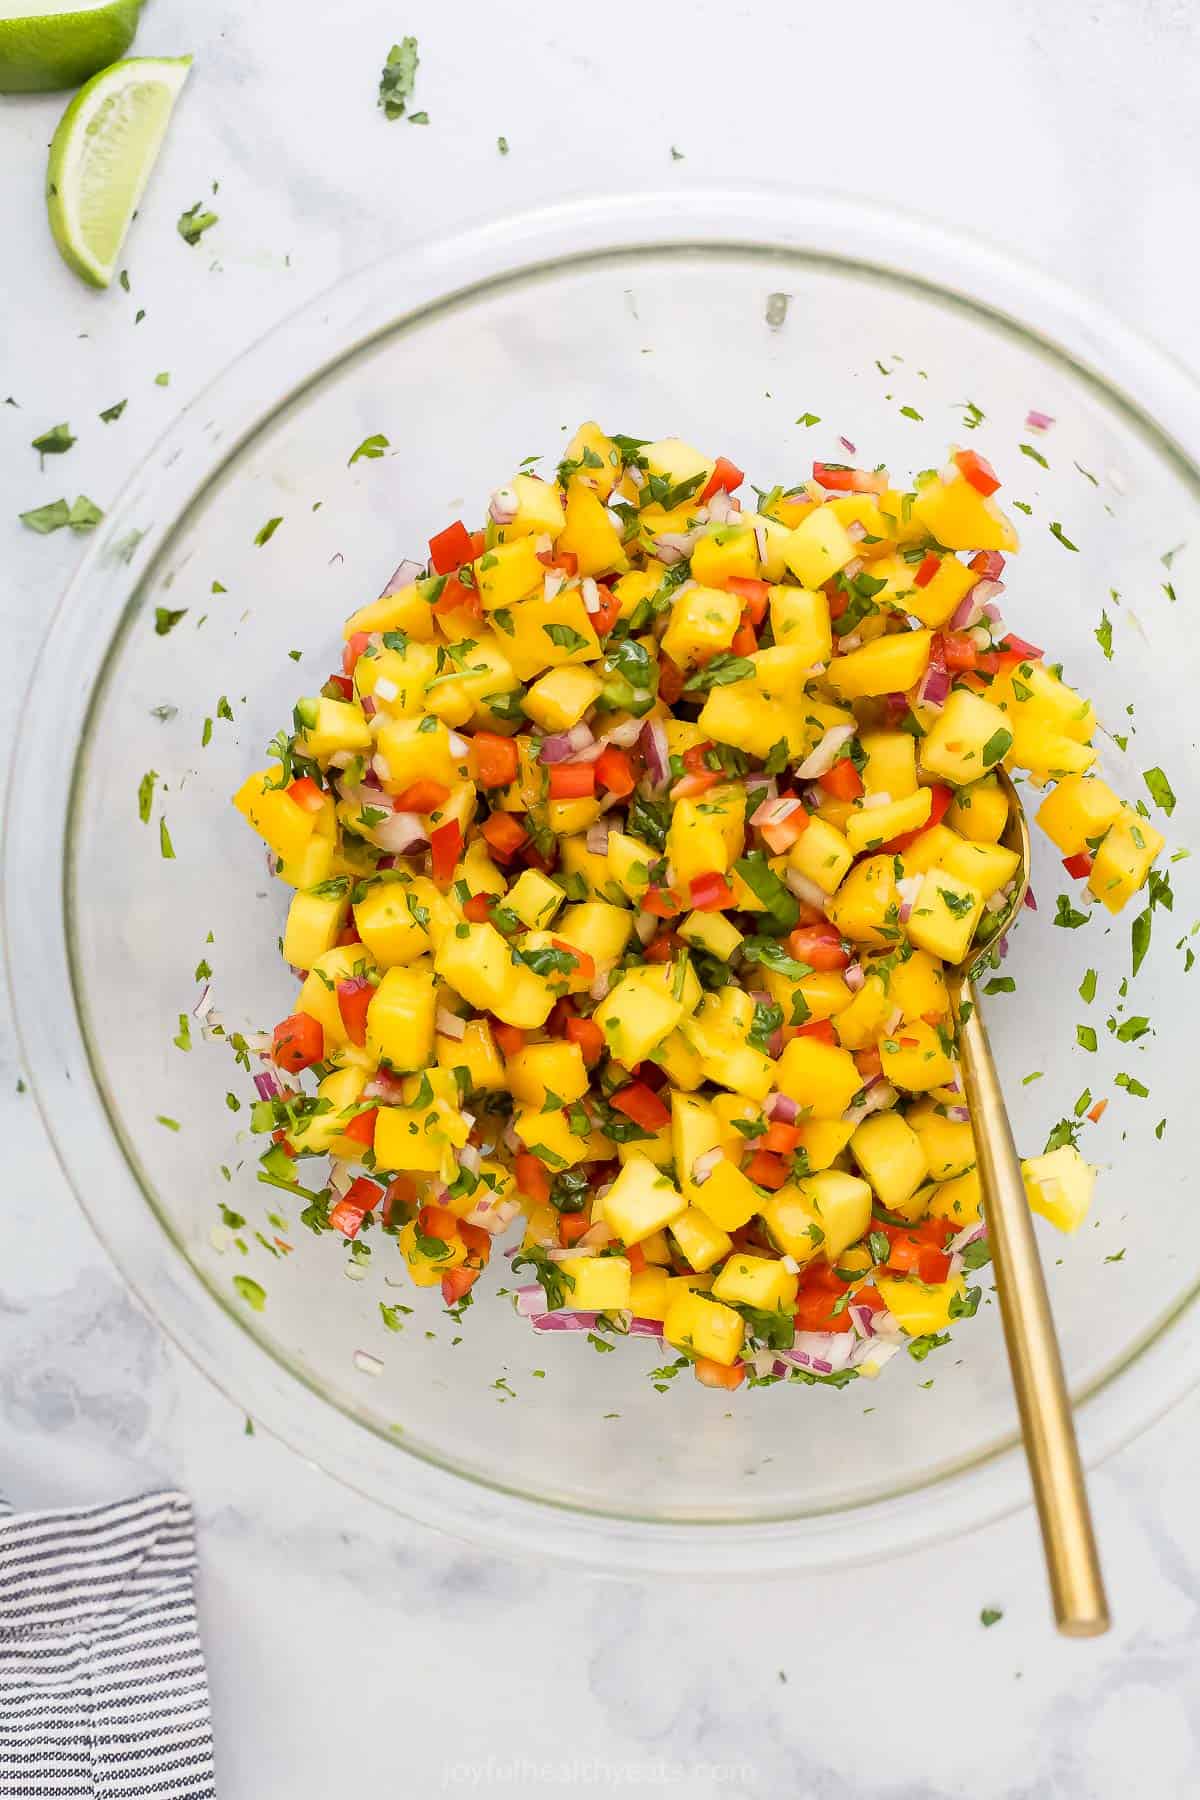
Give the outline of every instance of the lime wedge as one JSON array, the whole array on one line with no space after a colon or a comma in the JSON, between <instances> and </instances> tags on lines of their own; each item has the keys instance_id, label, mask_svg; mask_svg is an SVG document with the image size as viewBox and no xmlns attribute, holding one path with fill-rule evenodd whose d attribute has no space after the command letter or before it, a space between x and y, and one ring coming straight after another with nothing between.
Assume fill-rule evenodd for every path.
<instances>
[{"instance_id":1,"label":"lime wedge","mask_svg":"<svg viewBox=\"0 0 1200 1800\"><path fill-rule=\"evenodd\" d=\"M93 77L71 101L51 141L46 196L50 225L57 247L67 264L95 286L108 286L128 228L158 154L177 97L190 70L191 56L172 59L143 58L123 60Z\"/></svg>"},{"instance_id":2,"label":"lime wedge","mask_svg":"<svg viewBox=\"0 0 1200 1800\"><path fill-rule=\"evenodd\" d=\"M76 86L123 55L135 36L140 0L32 0L0 0L0 93L44 91Z\"/></svg>"}]
</instances>

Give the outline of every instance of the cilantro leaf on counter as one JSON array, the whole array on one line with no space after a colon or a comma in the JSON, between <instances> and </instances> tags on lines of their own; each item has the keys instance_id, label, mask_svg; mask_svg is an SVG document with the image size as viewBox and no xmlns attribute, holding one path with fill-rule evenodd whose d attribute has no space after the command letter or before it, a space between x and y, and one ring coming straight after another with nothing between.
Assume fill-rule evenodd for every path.
<instances>
[{"instance_id":1,"label":"cilantro leaf on counter","mask_svg":"<svg viewBox=\"0 0 1200 1800\"><path fill-rule=\"evenodd\" d=\"M188 609L171 610L163 607L155 607L155 635L166 636L180 621L185 616Z\"/></svg>"},{"instance_id":2,"label":"cilantro leaf on counter","mask_svg":"<svg viewBox=\"0 0 1200 1800\"><path fill-rule=\"evenodd\" d=\"M1161 768L1155 767L1143 772L1143 779L1153 800L1168 816L1173 813L1176 803L1176 797L1165 772Z\"/></svg>"},{"instance_id":3,"label":"cilantro leaf on counter","mask_svg":"<svg viewBox=\"0 0 1200 1800\"><path fill-rule=\"evenodd\" d=\"M68 423L60 423L31 440L31 447L38 453L44 467L44 456L64 454L76 443L77 439L71 432Z\"/></svg>"},{"instance_id":4,"label":"cilantro leaf on counter","mask_svg":"<svg viewBox=\"0 0 1200 1800\"><path fill-rule=\"evenodd\" d=\"M374 460L382 457L386 449L390 448L390 441L385 434L377 433L365 438L354 451L348 461L348 466L352 466L360 459Z\"/></svg>"},{"instance_id":5,"label":"cilantro leaf on counter","mask_svg":"<svg viewBox=\"0 0 1200 1800\"><path fill-rule=\"evenodd\" d=\"M393 44L381 72L377 102L390 122L404 116L413 93L419 61L417 38L406 35L399 44Z\"/></svg>"},{"instance_id":6,"label":"cilantro leaf on counter","mask_svg":"<svg viewBox=\"0 0 1200 1800\"><path fill-rule=\"evenodd\" d=\"M209 210L204 210L204 202L200 201L182 213L178 219L176 228L178 233L185 243L193 247L198 243L202 235L218 222L219 215Z\"/></svg>"},{"instance_id":7,"label":"cilantro leaf on counter","mask_svg":"<svg viewBox=\"0 0 1200 1800\"><path fill-rule=\"evenodd\" d=\"M1067 549L1073 552L1078 552L1078 546L1067 537L1061 524L1056 521L1050 523L1049 528L1052 535Z\"/></svg>"},{"instance_id":8,"label":"cilantro leaf on counter","mask_svg":"<svg viewBox=\"0 0 1200 1800\"><path fill-rule=\"evenodd\" d=\"M282 516L275 516L267 520L256 534L253 541L256 546L265 545L275 533L282 521Z\"/></svg>"},{"instance_id":9,"label":"cilantro leaf on counter","mask_svg":"<svg viewBox=\"0 0 1200 1800\"><path fill-rule=\"evenodd\" d=\"M144 774L139 784L138 791L138 811L141 822L148 823L151 815L154 791L158 778L157 772L151 769Z\"/></svg>"},{"instance_id":10,"label":"cilantro leaf on counter","mask_svg":"<svg viewBox=\"0 0 1200 1800\"><path fill-rule=\"evenodd\" d=\"M1106 609L1102 613L1100 626L1095 629L1094 634L1096 640L1100 646L1106 659L1111 660L1113 655L1112 640L1112 624Z\"/></svg>"},{"instance_id":11,"label":"cilantro leaf on counter","mask_svg":"<svg viewBox=\"0 0 1200 1800\"><path fill-rule=\"evenodd\" d=\"M113 422L121 417L128 403L127 399L124 399L101 411L98 416L102 422Z\"/></svg>"}]
</instances>

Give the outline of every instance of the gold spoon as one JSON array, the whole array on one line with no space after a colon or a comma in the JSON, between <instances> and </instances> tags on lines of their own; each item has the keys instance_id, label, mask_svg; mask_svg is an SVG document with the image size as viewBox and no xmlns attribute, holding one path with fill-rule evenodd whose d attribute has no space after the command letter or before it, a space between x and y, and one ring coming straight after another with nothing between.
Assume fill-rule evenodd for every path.
<instances>
[{"instance_id":1,"label":"gold spoon","mask_svg":"<svg viewBox=\"0 0 1200 1800\"><path fill-rule=\"evenodd\" d=\"M1002 841L1021 856L1016 883L1007 907L995 917L985 947L975 942L961 966L949 972L960 1015L960 1052L967 1101L975 1136L988 1235L994 1261L1006 1344L1042 1536L1056 1621L1062 1634L1078 1637L1100 1635L1109 1628L1110 1619L1063 1368L1021 1170L975 984L988 956L1023 904L1029 883L1030 841L1021 801L1006 772L996 771L1010 811Z\"/></svg>"}]
</instances>

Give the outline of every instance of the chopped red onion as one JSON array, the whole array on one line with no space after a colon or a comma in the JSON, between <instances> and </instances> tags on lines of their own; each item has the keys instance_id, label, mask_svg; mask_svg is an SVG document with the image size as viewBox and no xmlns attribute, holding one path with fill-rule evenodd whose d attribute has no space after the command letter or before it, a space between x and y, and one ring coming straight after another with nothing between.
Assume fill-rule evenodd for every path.
<instances>
[{"instance_id":1,"label":"chopped red onion","mask_svg":"<svg viewBox=\"0 0 1200 1800\"><path fill-rule=\"evenodd\" d=\"M864 797L861 803L861 810L866 811L874 810L892 804L892 797L887 790L879 790Z\"/></svg>"},{"instance_id":2,"label":"chopped red onion","mask_svg":"<svg viewBox=\"0 0 1200 1800\"><path fill-rule=\"evenodd\" d=\"M952 1122L963 1124L971 1122L969 1110L965 1105L950 1105L945 1108L945 1117Z\"/></svg>"},{"instance_id":3,"label":"chopped red onion","mask_svg":"<svg viewBox=\"0 0 1200 1800\"><path fill-rule=\"evenodd\" d=\"M602 603L597 582L591 577L585 577L581 583L580 591L585 609L589 614L594 614L601 610Z\"/></svg>"},{"instance_id":4,"label":"chopped red onion","mask_svg":"<svg viewBox=\"0 0 1200 1800\"><path fill-rule=\"evenodd\" d=\"M365 718L371 718L375 716L377 711L376 702L372 696L368 695L362 697L360 704Z\"/></svg>"},{"instance_id":5,"label":"chopped red onion","mask_svg":"<svg viewBox=\"0 0 1200 1800\"><path fill-rule=\"evenodd\" d=\"M515 1153L521 1151L524 1147L522 1141L518 1135L513 1123L510 1119L506 1124L502 1134L502 1142L507 1149Z\"/></svg>"},{"instance_id":6,"label":"chopped red onion","mask_svg":"<svg viewBox=\"0 0 1200 1800\"><path fill-rule=\"evenodd\" d=\"M1038 912L1038 904L1032 886L1026 888L1023 903L1025 907L1034 912Z\"/></svg>"},{"instance_id":7,"label":"chopped red onion","mask_svg":"<svg viewBox=\"0 0 1200 1800\"><path fill-rule=\"evenodd\" d=\"M423 824L419 816L411 813L395 812L387 819L371 827L369 834L371 840L382 849L402 856L412 854L424 847L428 841Z\"/></svg>"},{"instance_id":8,"label":"chopped red onion","mask_svg":"<svg viewBox=\"0 0 1200 1800\"><path fill-rule=\"evenodd\" d=\"M261 1032L244 1034L244 1041L247 1048L253 1052L264 1054L269 1054L273 1048L273 1040L271 1034Z\"/></svg>"},{"instance_id":9,"label":"chopped red onion","mask_svg":"<svg viewBox=\"0 0 1200 1800\"><path fill-rule=\"evenodd\" d=\"M643 721L639 718L630 717L604 733L602 741L620 748L630 748L636 744L643 729Z\"/></svg>"},{"instance_id":10,"label":"chopped red onion","mask_svg":"<svg viewBox=\"0 0 1200 1800\"><path fill-rule=\"evenodd\" d=\"M670 779L669 752L664 725L657 719L647 719L640 732L639 743L646 765L646 769L653 791L661 790Z\"/></svg>"},{"instance_id":11,"label":"chopped red onion","mask_svg":"<svg viewBox=\"0 0 1200 1800\"><path fill-rule=\"evenodd\" d=\"M708 521L718 524L724 524L732 517L736 517L740 510L739 502L723 490L718 490L707 503Z\"/></svg>"},{"instance_id":12,"label":"chopped red onion","mask_svg":"<svg viewBox=\"0 0 1200 1800\"><path fill-rule=\"evenodd\" d=\"M768 559L767 524L760 520L754 526L757 558L760 564L765 564Z\"/></svg>"},{"instance_id":13,"label":"chopped red onion","mask_svg":"<svg viewBox=\"0 0 1200 1800\"><path fill-rule=\"evenodd\" d=\"M859 542L867 535L865 526L861 521L851 520L846 527L846 535L853 542Z\"/></svg>"},{"instance_id":14,"label":"chopped red onion","mask_svg":"<svg viewBox=\"0 0 1200 1800\"><path fill-rule=\"evenodd\" d=\"M536 1319L544 1316L548 1310L547 1298L540 1284L532 1283L517 1288L513 1296L515 1308L518 1314L527 1319Z\"/></svg>"},{"instance_id":15,"label":"chopped red onion","mask_svg":"<svg viewBox=\"0 0 1200 1800\"><path fill-rule=\"evenodd\" d=\"M388 598L422 578L425 565L411 560L404 560L395 570L378 598Z\"/></svg>"},{"instance_id":16,"label":"chopped red onion","mask_svg":"<svg viewBox=\"0 0 1200 1800\"><path fill-rule=\"evenodd\" d=\"M834 726L827 730L818 744L796 771L798 778L805 781L815 780L832 768L842 749L856 734L857 725Z\"/></svg>"},{"instance_id":17,"label":"chopped red onion","mask_svg":"<svg viewBox=\"0 0 1200 1800\"><path fill-rule=\"evenodd\" d=\"M853 961L842 972L846 985L851 991L856 993L861 990L865 983L866 975L860 963Z\"/></svg>"},{"instance_id":18,"label":"chopped red onion","mask_svg":"<svg viewBox=\"0 0 1200 1800\"><path fill-rule=\"evenodd\" d=\"M387 705L397 698L400 690L397 684L388 677L380 676L375 683L374 694ZM363 704L365 711L366 701L364 700Z\"/></svg>"},{"instance_id":19,"label":"chopped red onion","mask_svg":"<svg viewBox=\"0 0 1200 1800\"><path fill-rule=\"evenodd\" d=\"M208 1018L212 1010L213 1002L211 981L205 985L199 998L192 1010L192 1016L204 1020Z\"/></svg>"},{"instance_id":20,"label":"chopped red onion","mask_svg":"<svg viewBox=\"0 0 1200 1800\"><path fill-rule=\"evenodd\" d=\"M840 574L847 580L853 580L862 570L865 565L863 557L856 557L844 566Z\"/></svg>"},{"instance_id":21,"label":"chopped red onion","mask_svg":"<svg viewBox=\"0 0 1200 1800\"><path fill-rule=\"evenodd\" d=\"M611 970L603 969L597 973L595 980L589 986L589 994L592 999L598 1001L603 1000L607 995L611 981Z\"/></svg>"},{"instance_id":22,"label":"chopped red onion","mask_svg":"<svg viewBox=\"0 0 1200 1800\"><path fill-rule=\"evenodd\" d=\"M857 454L857 449L856 445L844 436L839 436L837 441L847 453L853 456Z\"/></svg>"},{"instance_id":23,"label":"chopped red onion","mask_svg":"<svg viewBox=\"0 0 1200 1800\"><path fill-rule=\"evenodd\" d=\"M568 578L564 570L553 568L547 571L543 579L543 600L548 601L553 600L568 584Z\"/></svg>"},{"instance_id":24,"label":"chopped red onion","mask_svg":"<svg viewBox=\"0 0 1200 1800\"><path fill-rule=\"evenodd\" d=\"M519 505L518 496L513 488L505 486L495 489L490 496L488 511L492 520L499 526L506 526L512 523L516 516Z\"/></svg>"},{"instance_id":25,"label":"chopped red onion","mask_svg":"<svg viewBox=\"0 0 1200 1800\"><path fill-rule=\"evenodd\" d=\"M867 1084L862 1097L856 1104L848 1108L842 1116L844 1123L856 1125L872 1114L886 1110L896 1105L898 1098L897 1091L880 1075Z\"/></svg>"},{"instance_id":26,"label":"chopped red onion","mask_svg":"<svg viewBox=\"0 0 1200 1800\"><path fill-rule=\"evenodd\" d=\"M948 669L931 662L917 690L917 703L939 711L944 706L949 696L951 683Z\"/></svg>"},{"instance_id":27,"label":"chopped red onion","mask_svg":"<svg viewBox=\"0 0 1200 1800\"><path fill-rule=\"evenodd\" d=\"M611 826L603 820L598 820L588 829L585 840L587 850L593 855L607 855Z\"/></svg>"},{"instance_id":28,"label":"chopped red onion","mask_svg":"<svg viewBox=\"0 0 1200 1800\"><path fill-rule=\"evenodd\" d=\"M571 1332L583 1332L595 1330L600 1318L596 1311L555 1310L531 1317L534 1331Z\"/></svg>"},{"instance_id":29,"label":"chopped red onion","mask_svg":"<svg viewBox=\"0 0 1200 1800\"><path fill-rule=\"evenodd\" d=\"M385 756L378 752L372 757L371 770L381 783L391 779L391 770L390 765Z\"/></svg>"},{"instance_id":30,"label":"chopped red onion","mask_svg":"<svg viewBox=\"0 0 1200 1800\"><path fill-rule=\"evenodd\" d=\"M253 1082L257 1093L260 1100L271 1100L279 1097L280 1091L279 1083L274 1075L265 1072L253 1075Z\"/></svg>"},{"instance_id":31,"label":"chopped red onion","mask_svg":"<svg viewBox=\"0 0 1200 1800\"><path fill-rule=\"evenodd\" d=\"M478 1175L480 1169L482 1154L478 1146L469 1143L459 1148L457 1160L460 1166L472 1174Z\"/></svg>"},{"instance_id":32,"label":"chopped red onion","mask_svg":"<svg viewBox=\"0 0 1200 1800\"><path fill-rule=\"evenodd\" d=\"M646 946L657 934L660 922L656 916L644 910L640 910L635 914L634 925L634 930L640 944Z\"/></svg>"},{"instance_id":33,"label":"chopped red onion","mask_svg":"<svg viewBox=\"0 0 1200 1800\"><path fill-rule=\"evenodd\" d=\"M798 870L789 866L784 875L785 883L793 894L807 904L822 911L826 909L828 897L818 885Z\"/></svg>"},{"instance_id":34,"label":"chopped red onion","mask_svg":"<svg viewBox=\"0 0 1200 1800\"><path fill-rule=\"evenodd\" d=\"M948 1249L953 1253L960 1253L969 1245L981 1239L986 1236L987 1228L985 1222L981 1219L967 1225L949 1242Z\"/></svg>"},{"instance_id":35,"label":"chopped red onion","mask_svg":"<svg viewBox=\"0 0 1200 1800\"><path fill-rule=\"evenodd\" d=\"M594 738L590 727L581 722L565 732L552 734L543 740L539 757L542 763L552 765L567 761L574 757L581 751L593 744Z\"/></svg>"},{"instance_id":36,"label":"chopped red onion","mask_svg":"<svg viewBox=\"0 0 1200 1800\"><path fill-rule=\"evenodd\" d=\"M1005 592L1005 584L996 578L982 578L971 591L971 597L985 610Z\"/></svg>"},{"instance_id":37,"label":"chopped red onion","mask_svg":"<svg viewBox=\"0 0 1200 1800\"><path fill-rule=\"evenodd\" d=\"M723 1146L716 1146L695 1159L692 1167L691 1178L694 1185L702 1185L709 1179L720 1162L724 1159L725 1153Z\"/></svg>"},{"instance_id":38,"label":"chopped red onion","mask_svg":"<svg viewBox=\"0 0 1200 1800\"><path fill-rule=\"evenodd\" d=\"M654 550L659 560L669 567L690 557L696 544L703 532L701 527L685 533L663 533L654 538Z\"/></svg>"},{"instance_id":39,"label":"chopped red onion","mask_svg":"<svg viewBox=\"0 0 1200 1800\"><path fill-rule=\"evenodd\" d=\"M500 1200L492 1194L478 1201L467 1216L467 1222L480 1226L494 1236L499 1236L521 1213L520 1201L514 1200Z\"/></svg>"},{"instance_id":40,"label":"chopped red onion","mask_svg":"<svg viewBox=\"0 0 1200 1800\"><path fill-rule=\"evenodd\" d=\"M448 735L447 744L452 756L457 760L464 760L469 756L470 748L468 741L457 732L451 731Z\"/></svg>"},{"instance_id":41,"label":"chopped red onion","mask_svg":"<svg viewBox=\"0 0 1200 1800\"><path fill-rule=\"evenodd\" d=\"M1029 430L1047 431L1054 425L1055 420L1052 416L1040 411L1032 409L1026 415L1025 425Z\"/></svg>"},{"instance_id":42,"label":"chopped red onion","mask_svg":"<svg viewBox=\"0 0 1200 1800\"><path fill-rule=\"evenodd\" d=\"M768 798L762 801L753 814L749 822L754 827L761 828L781 824L798 811L804 811L803 802L794 796L782 798Z\"/></svg>"},{"instance_id":43,"label":"chopped red onion","mask_svg":"<svg viewBox=\"0 0 1200 1800\"><path fill-rule=\"evenodd\" d=\"M774 1121L790 1125L796 1122L799 1111L798 1103L784 1093L776 1093L768 1096L765 1106L768 1116Z\"/></svg>"},{"instance_id":44,"label":"chopped red onion","mask_svg":"<svg viewBox=\"0 0 1200 1800\"><path fill-rule=\"evenodd\" d=\"M466 1022L463 1018L443 1007L438 1007L435 1016L435 1028L437 1032L456 1041L460 1041L465 1037Z\"/></svg>"}]
</instances>

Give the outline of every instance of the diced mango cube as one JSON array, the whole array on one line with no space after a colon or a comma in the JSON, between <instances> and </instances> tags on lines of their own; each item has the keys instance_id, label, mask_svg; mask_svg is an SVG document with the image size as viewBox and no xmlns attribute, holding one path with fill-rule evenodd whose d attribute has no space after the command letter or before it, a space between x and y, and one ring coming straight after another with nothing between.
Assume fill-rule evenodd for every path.
<instances>
[{"instance_id":1,"label":"diced mango cube","mask_svg":"<svg viewBox=\"0 0 1200 1800\"><path fill-rule=\"evenodd\" d=\"M626 1161L605 1197L604 1206L605 1216L612 1229L626 1245L635 1244L668 1225L684 1211L686 1203L683 1196L667 1176L647 1157L637 1153Z\"/></svg>"}]
</instances>

